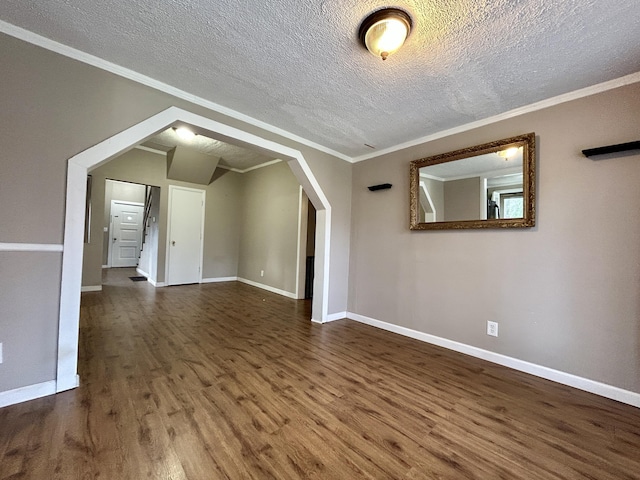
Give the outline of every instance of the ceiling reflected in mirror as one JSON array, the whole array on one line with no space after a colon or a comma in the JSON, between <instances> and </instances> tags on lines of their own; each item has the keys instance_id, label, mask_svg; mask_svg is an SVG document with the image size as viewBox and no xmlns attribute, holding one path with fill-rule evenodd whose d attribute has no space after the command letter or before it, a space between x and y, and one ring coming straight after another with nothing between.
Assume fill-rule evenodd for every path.
<instances>
[{"instance_id":1,"label":"ceiling reflected in mirror","mask_svg":"<svg viewBox=\"0 0 640 480\"><path fill-rule=\"evenodd\" d=\"M413 161L410 165L410 229L416 230L478 228L505 228L530 227L535 225L535 135L531 133Z\"/></svg>"}]
</instances>

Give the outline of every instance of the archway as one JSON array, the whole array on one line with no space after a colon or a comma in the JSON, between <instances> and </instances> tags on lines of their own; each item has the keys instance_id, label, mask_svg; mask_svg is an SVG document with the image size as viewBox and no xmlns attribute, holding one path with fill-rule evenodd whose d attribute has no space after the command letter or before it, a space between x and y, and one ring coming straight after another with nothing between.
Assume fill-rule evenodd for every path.
<instances>
[{"instance_id":1,"label":"archway","mask_svg":"<svg viewBox=\"0 0 640 480\"><path fill-rule=\"evenodd\" d=\"M109 138L69 159L68 163L66 204L61 283L56 392L60 392L79 386L79 379L77 373L80 305L84 232L86 188L86 178L88 172L143 142L165 129L178 124L188 124L202 133L230 143L243 144L275 156L287 162L316 209L316 246L314 296L312 307L312 321L322 323L328 320L328 294L331 208L328 201L300 151L176 107L171 107Z\"/></svg>"}]
</instances>

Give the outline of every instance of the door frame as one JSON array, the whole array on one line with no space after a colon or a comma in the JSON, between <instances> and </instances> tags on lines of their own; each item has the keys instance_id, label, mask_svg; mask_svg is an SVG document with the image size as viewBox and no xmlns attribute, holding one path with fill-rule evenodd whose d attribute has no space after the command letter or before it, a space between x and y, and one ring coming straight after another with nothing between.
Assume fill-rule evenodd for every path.
<instances>
[{"instance_id":1,"label":"door frame","mask_svg":"<svg viewBox=\"0 0 640 480\"><path fill-rule=\"evenodd\" d=\"M173 208L173 192L176 190L185 190L200 193L202 202L200 225L199 260L199 266L198 283L202 283L203 273L204 230L205 222L206 194L205 190L173 185L169 185L168 192L168 212L166 247L165 270L165 282L167 286L178 284L171 283L171 259L170 254L171 250L170 246L171 238Z\"/></svg>"},{"instance_id":2,"label":"door frame","mask_svg":"<svg viewBox=\"0 0 640 480\"><path fill-rule=\"evenodd\" d=\"M112 214L114 203L135 206L142 206L144 212L144 203L124 201L120 200L112 200L111 201L109 213L110 218L109 223L109 242L108 246L107 267L111 268L113 264L112 259L113 247L112 249L113 243L112 241L113 237L113 212ZM144 236L144 230L145 226L142 224L142 236ZM138 246L141 248L141 245Z\"/></svg>"},{"instance_id":3,"label":"door frame","mask_svg":"<svg viewBox=\"0 0 640 480\"><path fill-rule=\"evenodd\" d=\"M286 161L316 208L316 247L314 293L312 304L312 322L323 323L329 321L328 307L331 231L331 205L306 161L301 151L214 120L173 106L126 129L79 153L68 160L59 320L56 383L56 393L79 386L78 367L80 301L84 239L85 207L87 188L87 174L93 169L128 151L169 127L187 124L204 134L223 140L255 147L264 152Z\"/></svg>"}]
</instances>

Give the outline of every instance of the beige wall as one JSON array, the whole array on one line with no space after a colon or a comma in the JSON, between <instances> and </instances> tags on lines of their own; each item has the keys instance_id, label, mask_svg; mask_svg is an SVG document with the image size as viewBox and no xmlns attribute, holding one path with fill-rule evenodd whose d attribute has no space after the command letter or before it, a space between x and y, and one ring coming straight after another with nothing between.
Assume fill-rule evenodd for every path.
<instances>
[{"instance_id":1,"label":"beige wall","mask_svg":"<svg viewBox=\"0 0 640 480\"><path fill-rule=\"evenodd\" d=\"M207 186L167 179L166 156L135 149L92 171L94 190L91 207L109 212L107 203L112 198L138 201L128 186L142 188L142 200L144 200L144 186L105 180L114 179L160 186L160 206L157 220L159 241L158 246L157 270L163 273L154 279L164 283L166 242L168 219L168 185L178 185L206 190L206 198L203 263L203 279L238 276L288 292L295 292L297 239L298 233L299 184L287 163L283 162L242 174L218 168L211 184ZM109 221L108 212L104 223L92 222L92 243L85 246L83 285L101 285L101 268L94 254L109 247L101 242L98 234ZM260 269L265 271L264 277L260 277Z\"/></svg>"},{"instance_id":2,"label":"beige wall","mask_svg":"<svg viewBox=\"0 0 640 480\"><path fill-rule=\"evenodd\" d=\"M0 243L61 244L63 240L67 162L69 158L171 106L176 106L301 151L332 206L329 313L346 311L348 274L351 186L351 165L335 157L188 102L34 46L0 33L0 109L2 113L0 123L2 155L0 159L0 219ZM4 341L5 361L0 366L0 392L12 389L55 378L60 279L60 253L29 253L3 252L0 257L1 276L12 281L11 288L30 300L15 305L15 299L3 291L0 295L0 341ZM21 330L28 333L25 342L38 347L23 348L3 338ZM101 248L91 256L101 266ZM88 284L96 284L96 279L88 279ZM164 248L162 238L159 247Z\"/></svg>"},{"instance_id":3,"label":"beige wall","mask_svg":"<svg viewBox=\"0 0 640 480\"><path fill-rule=\"evenodd\" d=\"M242 199L242 188L243 174L221 169L217 169L214 174L212 183L207 187L205 216L204 239L203 279L230 277L237 277L238 269L241 207Z\"/></svg>"},{"instance_id":4,"label":"beige wall","mask_svg":"<svg viewBox=\"0 0 640 480\"><path fill-rule=\"evenodd\" d=\"M176 185L205 190L206 194L203 264L203 278L237 276L237 270L239 227L237 219L239 215L240 191L240 174L226 170L220 172L212 183L207 186L167 179L166 156L137 149L133 149L91 172L92 178L92 209L108 210L105 204L105 187L113 182L104 183L106 179L127 181L160 187L160 204L158 222L158 239L157 282L165 282L166 241L168 218L168 185ZM101 285L101 269L102 255L99 260L95 255L103 250L102 235L103 223L92 221L91 230L92 243L85 245L85 253L83 265L83 286Z\"/></svg>"},{"instance_id":5,"label":"beige wall","mask_svg":"<svg viewBox=\"0 0 640 480\"><path fill-rule=\"evenodd\" d=\"M639 135L640 84L635 84L427 143L355 165L353 174L352 237L349 308L351 312L538 364L640 393L640 157L636 155L597 161L583 157L581 149L637 140ZM408 231L408 161L534 131L538 140L537 227L511 230ZM369 196L365 187L381 177L395 185L386 196ZM499 321L499 338L486 336L486 321Z\"/></svg>"},{"instance_id":6,"label":"beige wall","mask_svg":"<svg viewBox=\"0 0 640 480\"><path fill-rule=\"evenodd\" d=\"M50 306L57 304L59 297L59 281L62 254L58 253L40 252L0 252L0 340L3 344L3 362L0 366L0 390L8 390L21 386L41 383L54 379L56 372L56 364L50 360L55 357L57 351L58 319L58 311Z\"/></svg>"},{"instance_id":7,"label":"beige wall","mask_svg":"<svg viewBox=\"0 0 640 480\"><path fill-rule=\"evenodd\" d=\"M480 199L481 183L478 177L464 179L454 180L444 182L444 221L473 220L480 219Z\"/></svg>"},{"instance_id":8,"label":"beige wall","mask_svg":"<svg viewBox=\"0 0 640 480\"><path fill-rule=\"evenodd\" d=\"M299 199L300 184L284 161L273 165L248 172L243 175L240 247L238 270L239 277L292 293L296 292Z\"/></svg>"},{"instance_id":9,"label":"beige wall","mask_svg":"<svg viewBox=\"0 0 640 480\"><path fill-rule=\"evenodd\" d=\"M444 187L445 182L427 178L421 178L421 181L425 183L426 188L429 193L436 215L436 221L445 221L445 210Z\"/></svg>"},{"instance_id":10,"label":"beige wall","mask_svg":"<svg viewBox=\"0 0 640 480\"><path fill-rule=\"evenodd\" d=\"M144 274L152 282L157 282L158 254L160 227L159 223L160 219L160 202L161 188L153 185L150 189L150 200L148 217L142 249L137 269L140 273Z\"/></svg>"},{"instance_id":11,"label":"beige wall","mask_svg":"<svg viewBox=\"0 0 640 480\"><path fill-rule=\"evenodd\" d=\"M318 182L327 196L332 207L331 220L331 231L330 272L328 310L329 314L346 312L348 295L349 271L349 253L351 229L351 200L352 178L352 164L343 161L326 154L314 155L307 159L307 148L300 149L309 163Z\"/></svg>"},{"instance_id":12,"label":"beige wall","mask_svg":"<svg viewBox=\"0 0 640 480\"><path fill-rule=\"evenodd\" d=\"M637 140L640 105L640 85L636 84L455 135L352 166L342 160L179 99L0 34L0 104L1 110L0 205L0 242L62 244L67 159L87 148L173 105L300 150L332 206L329 313L346 311L349 285L349 311L632 390L640 393L640 223L634 216L640 209L640 160L637 155L598 161L583 158L580 149ZM536 131L539 142L537 227L525 230L409 232L408 227L408 161L531 131ZM60 252L0 252L0 337L4 351L4 363L0 365L0 392L55 379L60 271ZM370 195L366 187L383 179L395 186L382 194ZM500 321L500 337L486 337L486 320ZM101 264L101 250L94 257Z\"/></svg>"},{"instance_id":13,"label":"beige wall","mask_svg":"<svg viewBox=\"0 0 640 480\"><path fill-rule=\"evenodd\" d=\"M109 264L109 248L110 234L109 229L110 227L111 201L115 200L138 203L145 203L145 185L140 184L115 181L106 181L105 186L105 197L103 203L102 227L108 229L102 233L103 240L102 264L105 265ZM101 220L97 217L93 217L91 222L97 222Z\"/></svg>"}]
</instances>

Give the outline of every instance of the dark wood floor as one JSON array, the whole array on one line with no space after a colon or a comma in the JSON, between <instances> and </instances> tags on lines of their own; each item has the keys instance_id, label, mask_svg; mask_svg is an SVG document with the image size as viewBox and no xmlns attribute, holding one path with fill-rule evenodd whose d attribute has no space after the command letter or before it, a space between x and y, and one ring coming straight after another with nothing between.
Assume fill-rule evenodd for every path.
<instances>
[{"instance_id":1,"label":"dark wood floor","mask_svg":"<svg viewBox=\"0 0 640 480\"><path fill-rule=\"evenodd\" d=\"M156 289L143 282L133 283L125 276L133 271L112 269L103 292L82 294L80 388L57 395L0 409L0 479L8 479L262 479L445 479L640 479L640 410L491 364L347 320L320 326L309 322L309 302L291 300L237 282Z\"/></svg>"}]
</instances>

